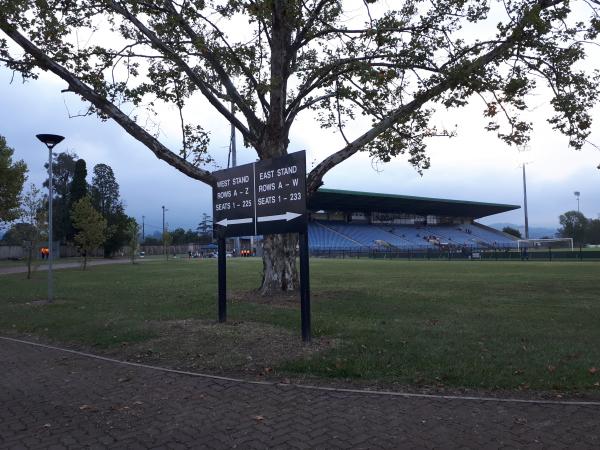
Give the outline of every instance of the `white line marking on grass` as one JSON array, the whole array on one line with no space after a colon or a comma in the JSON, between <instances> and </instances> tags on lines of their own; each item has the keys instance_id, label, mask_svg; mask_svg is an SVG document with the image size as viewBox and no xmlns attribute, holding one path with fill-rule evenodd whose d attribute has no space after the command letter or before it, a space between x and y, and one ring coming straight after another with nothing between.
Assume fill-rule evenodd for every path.
<instances>
[{"instance_id":1,"label":"white line marking on grass","mask_svg":"<svg viewBox=\"0 0 600 450\"><path fill-rule=\"evenodd\" d=\"M387 391L381 391L358 389L327 387L299 384L248 380L186 371L155 366L151 365L120 360L79 351L8 337L0 336L2 340L39 347L118 364L189 376L239 383L281 387L293 387L301 389L332 392L359 394L432 399L512 403L562 405L589 406L600 406L600 401L580 401L558 400L504 398L469 396L426 394Z\"/></svg>"}]
</instances>

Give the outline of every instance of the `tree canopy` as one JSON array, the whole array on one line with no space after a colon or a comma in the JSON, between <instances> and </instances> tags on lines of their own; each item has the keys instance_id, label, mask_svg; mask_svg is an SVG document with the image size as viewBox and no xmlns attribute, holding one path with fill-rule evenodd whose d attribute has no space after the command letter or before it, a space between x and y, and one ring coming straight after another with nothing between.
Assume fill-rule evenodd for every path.
<instances>
[{"instance_id":1,"label":"tree canopy","mask_svg":"<svg viewBox=\"0 0 600 450\"><path fill-rule=\"evenodd\" d=\"M576 211L568 211L559 216L559 222L561 226L558 231L559 237L572 238L575 244L583 244L585 240L586 230L588 224L588 220L583 213Z\"/></svg>"},{"instance_id":2,"label":"tree canopy","mask_svg":"<svg viewBox=\"0 0 600 450\"><path fill-rule=\"evenodd\" d=\"M522 238L521 232L517 229L513 227L507 226L505 226L502 230L502 232L513 236L520 239Z\"/></svg>"},{"instance_id":3,"label":"tree canopy","mask_svg":"<svg viewBox=\"0 0 600 450\"><path fill-rule=\"evenodd\" d=\"M67 151L53 154L52 166L53 182L53 234L55 239L65 244L73 233L70 212L72 205L70 201L70 192L73 179L78 158L77 154ZM48 188L49 179L46 179L43 184L44 188ZM48 170L48 163L44 163L44 167Z\"/></svg>"},{"instance_id":4,"label":"tree canopy","mask_svg":"<svg viewBox=\"0 0 600 450\"><path fill-rule=\"evenodd\" d=\"M598 219L586 218L583 213L576 211L568 211L559 216L560 227L557 233L559 237L570 238L577 244L600 244L600 218Z\"/></svg>"},{"instance_id":5,"label":"tree canopy","mask_svg":"<svg viewBox=\"0 0 600 450\"><path fill-rule=\"evenodd\" d=\"M84 258L83 269L85 270L87 263L88 254L102 245L107 237L105 235L107 226L106 221L98 211L93 206L89 196L86 196L75 203L71 215L73 219L73 225L78 232L75 236L75 242L81 248Z\"/></svg>"},{"instance_id":6,"label":"tree canopy","mask_svg":"<svg viewBox=\"0 0 600 450\"><path fill-rule=\"evenodd\" d=\"M0 28L9 39L0 40L0 61L27 78L35 77L39 69L52 72L66 82L66 92L73 92L90 103L89 113L113 119L157 156L190 177L213 185L208 129L194 119L193 108L206 105L236 129L261 160L286 154L292 127L300 115L308 114L320 127L338 131L341 143L311 169L307 181L309 195L317 189L328 171L361 150L384 162L403 154L419 171L430 166L425 147L431 137L453 135L451 130L438 129L432 115L438 108L458 108L477 98L482 101L485 128L510 145L527 143L532 126L527 109L539 103L539 93L546 93L554 112L548 119L553 127L568 137L569 145L579 150L590 136L592 120L590 110L598 99L598 72L585 60L588 44L596 44L600 27L595 1L541 0L513 0L493 2L478 0L397 1L361 0L161 0L150 2L106 0L0 0ZM158 140L159 132L142 112L162 112L161 105L174 105L181 132L179 149ZM265 237L265 270L277 276L295 264L285 264L273 253L294 255L295 242L289 237ZM297 281L286 275L282 284L295 287Z\"/></svg>"},{"instance_id":7,"label":"tree canopy","mask_svg":"<svg viewBox=\"0 0 600 450\"><path fill-rule=\"evenodd\" d=\"M119 197L119 187L112 169L108 164L96 164L93 169L93 175L91 189L91 196L94 207L105 217L109 214L116 212L117 208L121 205Z\"/></svg>"},{"instance_id":8,"label":"tree canopy","mask_svg":"<svg viewBox=\"0 0 600 450\"><path fill-rule=\"evenodd\" d=\"M19 209L22 189L26 178L27 167L23 160L13 161L14 150L8 146L4 137L0 135L0 225L4 222L10 222L16 219L21 215Z\"/></svg>"}]
</instances>

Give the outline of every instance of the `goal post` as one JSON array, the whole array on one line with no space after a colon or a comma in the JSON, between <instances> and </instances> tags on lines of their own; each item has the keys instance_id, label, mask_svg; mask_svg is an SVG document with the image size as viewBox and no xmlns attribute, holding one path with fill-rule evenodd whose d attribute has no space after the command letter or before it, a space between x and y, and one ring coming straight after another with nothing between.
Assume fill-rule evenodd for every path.
<instances>
[{"instance_id":1,"label":"goal post","mask_svg":"<svg viewBox=\"0 0 600 450\"><path fill-rule=\"evenodd\" d=\"M572 252L574 249L573 242L573 238L546 238L544 239L519 239L517 242L517 247L519 250L524 249L532 250L541 249L570 249Z\"/></svg>"}]
</instances>

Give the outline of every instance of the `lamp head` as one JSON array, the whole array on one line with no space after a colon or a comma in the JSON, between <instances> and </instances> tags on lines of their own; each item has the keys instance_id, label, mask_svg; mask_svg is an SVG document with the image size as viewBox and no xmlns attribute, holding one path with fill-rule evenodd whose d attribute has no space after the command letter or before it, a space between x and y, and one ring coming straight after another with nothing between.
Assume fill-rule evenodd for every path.
<instances>
[{"instance_id":1,"label":"lamp head","mask_svg":"<svg viewBox=\"0 0 600 450\"><path fill-rule=\"evenodd\" d=\"M42 142L50 149L51 149L63 140L64 140L64 137L59 135L49 134L39 134L35 136Z\"/></svg>"}]
</instances>

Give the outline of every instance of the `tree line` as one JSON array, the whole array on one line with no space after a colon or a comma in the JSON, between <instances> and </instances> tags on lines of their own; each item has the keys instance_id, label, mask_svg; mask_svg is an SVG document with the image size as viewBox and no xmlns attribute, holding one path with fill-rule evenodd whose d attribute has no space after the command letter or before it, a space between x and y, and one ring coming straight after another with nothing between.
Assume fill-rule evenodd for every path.
<instances>
[{"instance_id":1,"label":"tree line","mask_svg":"<svg viewBox=\"0 0 600 450\"><path fill-rule=\"evenodd\" d=\"M103 246L104 257L111 257L123 247L137 242L139 230L136 220L125 213L117 182L112 168L105 164L97 164L93 167L91 184L87 180L88 174L86 161L70 151L53 154L52 172L53 178L53 192L51 201L53 206L53 241L65 245L76 245L84 257L84 267L89 252ZM0 136L0 219L0 224L10 225L2 240L4 244L24 246L30 263L41 242L48 239L48 196L44 191L33 184L23 193L23 187L27 177L27 166L24 161L13 161L14 150L8 146L4 137ZM42 186L47 189L50 180L46 179ZM48 162L44 166L48 170Z\"/></svg>"},{"instance_id":2,"label":"tree line","mask_svg":"<svg viewBox=\"0 0 600 450\"><path fill-rule=\"evenodd\" d=\"M575 245L591 244L596 245L600 244L600 219L586 218L584 214L578 211L571 210L559 216L559 221L561 226L558 231L558 237L572 238Z\"/></svg>"}]
</instances>

